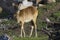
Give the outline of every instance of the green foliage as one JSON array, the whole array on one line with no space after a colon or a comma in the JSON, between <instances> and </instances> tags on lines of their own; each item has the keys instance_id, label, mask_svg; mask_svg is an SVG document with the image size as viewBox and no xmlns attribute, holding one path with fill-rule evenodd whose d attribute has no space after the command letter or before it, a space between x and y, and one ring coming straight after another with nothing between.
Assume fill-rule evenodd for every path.
<instances>
[{"instance_id":1,"label":"green foliage","mask_svg":"<svg viewBox=\"0 0 60 40\"><path fill-rule=\"evenodd\" d=\"M29 37L26 38L14 37L14 40L47 40L47 37L35 37L27 38Z\"/></svg>"},{"instance_id":2,"label":"green foliage","mask_svg":"<svg viewBox=\"0 0 60 40\"><path fill-rule=\"evenodd\" d=\"M56 3L49 3L51 4L47 4L46 7L48 10L52 9L58 4Z\"/></svg>"},{"instance_id":3,"label":"green foliage","mask_svg":"<svg viewBox=\"0 0 60 40\"><path fill-rule=\"evenodd\" d=\"M38 8L39 12L38 19L37 17L37 22L38 30L40 30L44 27L46 27L46 22L45 24L41 18L45 12L48 12L46 11L52 9L58 4L56 3L52 3L50 4L46 4L46 7L45 8L41 7ZM38 36L40 37L35 37L37 38L33 37L29 38L30 37L22 38L16 36L20 35L16 32L15 31L17 30L10 30L6 31L7 34L13 36L14 34L14 36L13 40L48 40L48 36L39 31L38 32ZM58 21L59 23L60 20L58 19L60 16L60 11L53 13L53 17L49 17L50 20L54 21ZM1 23L6 25L9 24L13 25L18 23L17 22L13 20L10 20L8 21L3 22ZM1 16L5 17L9 14L4 12L2 12L4 13L0 15ZM0 32L0 34L4 33L5 32ZM60 0L57 0L58 3ZM4 15L3 16L3 14L4 14ZM27 26L27 25L26 24L26 26Z\"/></svg>"},{"instance_id":4,"label":"green foliage","mask_svg":"<svg viewBox=\"0 0 60 40\"><path fill-rule=\"evenodd\" d=\"M60 0L55 0L58 2L60 2Z\"/></svg>"},{"instance_id":5,"label":"green foliage","mask_svg":"<svg viewBox=\"0 0 60 40\"><path fill-rule=\"evenodd\" d=\"M59 11L55 13L54 12L54 16L60 17L60 11Z\"/></svg>"},{"instance_id":6,"label":"green foliage","mask_svg":"<svg viewBox=\"0 0 60 40\"><path fill-rule=\"evenodd\" d=\"M53 13L53 17L50 17L51 20L55 22L60 22L60 11L56 11L58 12Z\"/></svg>"}]
</instances>

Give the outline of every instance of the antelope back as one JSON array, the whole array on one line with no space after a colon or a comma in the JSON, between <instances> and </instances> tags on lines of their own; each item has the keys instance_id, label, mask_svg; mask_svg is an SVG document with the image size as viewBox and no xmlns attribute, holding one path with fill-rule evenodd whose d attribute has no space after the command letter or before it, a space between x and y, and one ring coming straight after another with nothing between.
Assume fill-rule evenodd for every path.
<instances>
[{"instance_id":1,"label":"antelope back","mask_svg":"<svg viewBox=\"0 0 60 40\"><path fill-rule=\"evenodd\" d=\"M37 8L32 6L29 7L25 9L19 11L21 12L18 12L17 10L17 15L16 13L17 16L17 20L19 24L20 21L27 22L28 22L32 20L37 18L38 12Z\"/></svg>"}]
</instances>

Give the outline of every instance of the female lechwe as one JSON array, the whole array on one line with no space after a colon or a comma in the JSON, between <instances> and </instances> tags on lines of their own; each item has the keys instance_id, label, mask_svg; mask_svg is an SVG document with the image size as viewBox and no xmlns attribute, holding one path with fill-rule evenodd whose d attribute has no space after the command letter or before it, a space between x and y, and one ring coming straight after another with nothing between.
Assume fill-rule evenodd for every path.
<instances>
[{"instance_id":1,"label":"female lechwe","mask_svg":"<svg viewBox=\"0 0 60 40\"><path fill-rule=\"evenodd\" d=\"M21 26L21 38L24 33L24 37L25 37L24 24L25 22L29 22L32 21L34 26L30 26L32 27L31 32L29 37L31 37L32 36L33 28L35 28L35 35L37 38L37 27L36 22L38 14L38 12L37 8L33 6L30 6L24 9L20 10L19 11L19 7L17 13L15 14L17 21Z\"/></svg>"}]
</instances>

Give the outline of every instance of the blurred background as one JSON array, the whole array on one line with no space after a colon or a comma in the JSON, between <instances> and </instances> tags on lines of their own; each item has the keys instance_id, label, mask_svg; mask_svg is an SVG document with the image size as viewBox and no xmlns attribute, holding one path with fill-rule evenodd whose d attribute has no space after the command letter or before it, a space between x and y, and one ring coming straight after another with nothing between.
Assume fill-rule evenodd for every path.
<instances>
[{"instance_id":1,"label":"blurred background","mask_svg":"<svg viewBox=\"0 0 60 40\"><path fill-rule=\"evenodd\" d=\"M41 31L43 27L44 29L47 25L45 18L46 20L46 18L50 19L51 22L56 23L60 23L60 0L27 0L34 3L33 4L33 5L38 7L39 14L37 19L37 23L38 29L37 28L38 33L38 37L36 38L34 38L34 33L33 31L33 36L31 38L27 38L30 32L30 28L31 30L30 25L32 23L29 23L25 24L25 29L27 37L25 38L21 38L19 37L20 33L20 29L19 24L18 25L15 18L14 17L15 12L16 14L17 9L18 8L13 6L14 4L18 4L24 0L0 0L0 35L7 34L14 40L48 40L49 36L45 34ZM28 28L28 26L29 26L29 27Z\"/></svg>"}]
</instances>

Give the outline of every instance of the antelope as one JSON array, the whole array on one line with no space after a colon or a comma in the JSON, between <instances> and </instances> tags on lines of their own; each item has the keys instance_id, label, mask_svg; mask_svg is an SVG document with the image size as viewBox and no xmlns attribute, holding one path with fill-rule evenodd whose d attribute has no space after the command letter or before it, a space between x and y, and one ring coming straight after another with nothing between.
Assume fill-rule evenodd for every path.
<instances>
[{"instance_id":1,"label":"antelope","mask_svg":"<svg viewBox=\"0 0 60 40\"><path fill-rule=\"evenodd\" d=\"M24 24L24 23L28 23L28 22L32 21L34 25L32 26L31 27L31 31L29 37L33 36L32 35L33 29L35 26L35 35L37 38L37 27L36 22L38 14L38 12L37 8L33 6L30 6L24 9L20 10L18 6L18 10L15 15L17 20L17 22L20 26L21 24L21 35L20 35L22 38L22 32L24 34L24 38L25 37Z\"/></svg>"}]
</instances>

